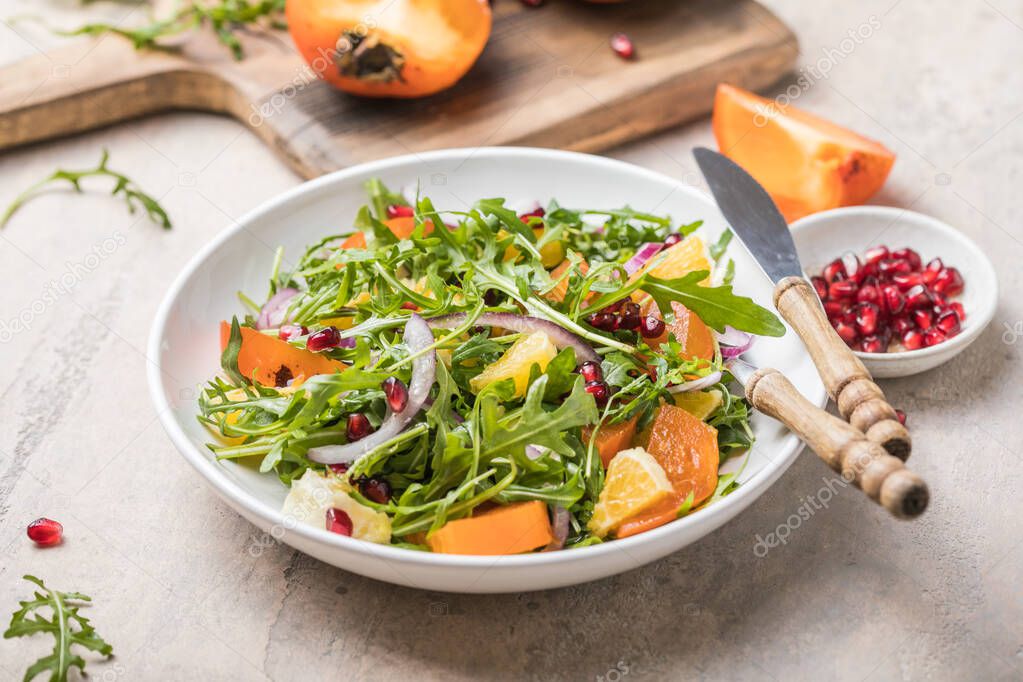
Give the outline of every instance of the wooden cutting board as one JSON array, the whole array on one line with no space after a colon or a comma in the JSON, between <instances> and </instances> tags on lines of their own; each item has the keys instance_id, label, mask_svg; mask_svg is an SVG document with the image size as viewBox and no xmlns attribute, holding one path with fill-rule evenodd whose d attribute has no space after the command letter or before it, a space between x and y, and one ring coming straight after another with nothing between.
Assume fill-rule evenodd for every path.
<instances>
[{"instance_id":1,"label":"wooden cutting board","mask_svg":"<svg viewBox=\"0 0 1023 682\"><path fill-rule=\"evenodd\" d=\"M0 69L0 149L70 134L161 111L187 109L229 114L248 126L302 176L311 177L366 160L438 148L490 145L530 145L595 152L708 113L716 84L723 80L754 90L769 86L790 69L797 55L796 37L773 14L751 0L642 0L606 6L566 0L531 9L514 0L497 1L493 33L481 59L458 85L446 92L420 100L375 100L354 98L318 81L293 49L286 31L245 36L246 59L237 62L205 32L194 33L174 52L136 52L127 41L115 36L71 43L65 48ZM637 59L623 61L607 46L610 34L625 30L637 48Z\"/></svg>"}]
</instances>

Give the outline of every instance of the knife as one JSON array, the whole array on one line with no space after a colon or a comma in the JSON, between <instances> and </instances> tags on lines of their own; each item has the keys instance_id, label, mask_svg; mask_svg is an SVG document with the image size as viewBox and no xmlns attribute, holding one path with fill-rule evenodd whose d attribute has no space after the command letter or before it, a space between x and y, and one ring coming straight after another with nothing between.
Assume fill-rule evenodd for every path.
<instances>
[{"instance_id":1,"label":"knife","mask_svg":"<svg viewBox=\"0 0 1023 682\"><path fill-rule=\"evenodd\" d=\"M832 399L836 402L840 414L872 441L881 444L889 453L902 460L908 459L911 449L910 435L863 364L844 343L829 323L814 289L804 276L789 228L777 207L764 188L743 169L725 156L705 148L699 147L694 150L694 155L718 205L734 232L775 285L773 298L776 309L802 339Z\"/></svg>"},{"instance_id":2,"label":"knife","mask_svg":"<svg viewBox=\"0 0 1023 682\"><path fill-rule=\"evenodd\" d=\"M771 368L757 369L739 358L726 361L726 368L744 388L747 400L758 410L782 422L812 449L833 469L896 517L908 520L922 514L929 502L929 491L926 483L900 460L848 423L808 401L783 374Z\"/></svg>"}]
</instances>

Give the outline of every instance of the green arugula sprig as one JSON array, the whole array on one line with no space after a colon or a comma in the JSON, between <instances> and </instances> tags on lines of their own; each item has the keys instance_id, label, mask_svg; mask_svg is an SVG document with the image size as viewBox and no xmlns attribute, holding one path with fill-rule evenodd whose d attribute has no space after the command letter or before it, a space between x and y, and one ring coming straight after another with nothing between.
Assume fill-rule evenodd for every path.
<instances>
[{"instance_id":1,"label":"green arugula sprig","mask_svg":"<svg viewBox=\"0 0 1023 682\"><path fill-rule=\"evenodd\" d=\"M76 667L84 673L86 662L80 655L71 650L74 645L100 653L108 658L113 655L112 646L99 636L87 618L79 614L80 605L75 605L70 602L91 602L91 598L79 592L61 592L47 588L42 580L32 575L24 575L24 579L38 586L41 591L35 591L32 599L19 602L20 608L14 612L9 626L3 635L5 639L28 636L39 633L51 633L55 639L52 653L39 659L27 669L24 678L26 682L45 672L50 672L50 682L66 682L71 667ZM50 613L48 618L40 611L49 607Z\"/></svg>"},{"instance_id":2,"label":"green arugula sprig","mask_svg":"<svg viewBox=\"0 0 1023 682\"><path fill-rule=\"evenodd\" d=\"M0 228L4 228L16 212L28 201L38 195L41 189L53 183L65 182L70 183L75 192L84 192L80 182L87 177L108 177L115 180L115 184L111 192L112 196L122 196L133 215L141 206L151 220L165 229L171 229L172 225L168 215L165 210L156 199L142 190L128 176L108 168L109 152L104 148L99 164L95 168L83 170L71 170L59 169L48 177L30 187L15 198L0 218Z\"/></svg>"},{"instance_id":3,"label":"green arugula sprig","mask_svg":"<svg viewBox=\"0 0 1023 682\"><path fill-rule=\"evenodd\" d=\"M91 23L72 30L56 32L66 36L114 34L130 40L136 49L171 49L162 40L209 24L220 43L230 49L235 59L240 61L244 56L244 49L237 34L249 25L262 24L274 29L286 29L284 18L285 0L220 0L214 3L196 1L188 2L170 17L153 21L149 24L133 28L125 28L111 23Z\"/></svg>"}]
</instances>

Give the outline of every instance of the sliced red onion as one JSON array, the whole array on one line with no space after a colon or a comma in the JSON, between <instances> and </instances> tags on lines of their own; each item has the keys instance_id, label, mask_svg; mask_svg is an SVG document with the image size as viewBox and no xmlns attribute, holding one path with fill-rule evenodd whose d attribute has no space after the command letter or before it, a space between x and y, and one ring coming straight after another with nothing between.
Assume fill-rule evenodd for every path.
<instances>
[{"instance_id":1,"label":"sliced red onion","mask_svg":"<svg viewBox=\"0 0 1023 682\"><path fill-rule=\"evenodd\" d=\"M534 461L542 457L549 450L541 446L527 445L525 449L525 453L527 458Z\"/></svg>"},{"instance_id":2,"label":"sliced red onion","mask_svg":"<svg viewBox=\"0 0 1023 682\"><path fill-rule=\"evenodd\" d=\"M261 309L256 322L256 329L268 329L280 327L286 321L285 318L288 306L293 297L299 293L297 289L289 288L282 288L264 304Z\"/></svg>"},{"instance_id":3,"label":"sliced red onion","mask_svg":"<svg viewBox=\"0 0 1023 682\"><path fill-rule=\"evenodd\" d=\"M476 324L483 326L495 326L521 333L540 331L544 332L558 349L569 347L575 348L576 359L580 363L587 361L600 362L600 356L582 338L554 323L541 318L510 313L483 313L476 320ZM427 320L431 328L450 329L457 328L466 321L466 313L454 313Z\"/></svg>"},{"instance_id":4,"label":"sliced red onion","mask_svg":"<svg viewBox=\"0 0 1023 682\"><path fill-rule=\"evenodd\" d=\"M753 335L735 329L726 325L724 333L713 332L720 346L722 357L729 359L737 357L749 350L753 343L754 339Z\"/></svg>"},{"instance_id":5,"label":"sliced red onion","mask_svg":"<svg viewBox=\"0 0 1023 682\"><path fill-rule=\"evenodd\" d=\"M331 445L312 448L308 451L308 457L313 461L324 464L352 463L365 454L400 434L420 411L428 398L436 376L436 352L432 349L415 358L412 365L412 376L408 389L408 398L405 408L398 412L391 411L377 430L360 440L340 445ZM422 317L414 312L406 323L403 339L410 353L416 354L431 346L434 342L433 333Z\"/></svg>"},{"instance_id":6,"label":"sliced red onion","mask_svg":"<svg viewBox=\"0 0 1023 682\"><path fill-rule=\"evenodd\" d=\"M643 243L633 256L625 263L624 268L630 276L640 269L652 258L660 252L663 248L663 243Z\"/></svg>"},{"instance_id":7,"label":"sliced red onion","mask_svg":"<svg viewBox=\"0 0 1023 682\"><path fill-rule=\"evenodd\" d=\"M552 540L544 551L555 551L563 548L568 535L570 523L570 514L564 507L556 506L551 509Z\"/></svg>"},{"instance_id":8,"label":"sliced red onion","mask_svg":"<svg viewBox=\"0 0 1023 682\"><path fill-rule=\"evenodd\" d=\"M716 371L702 378L669 387L667 390L671 393L682 393L705 389L716 384L721 381L722 376L722 372Z\"/></svg>"}]
</instances>

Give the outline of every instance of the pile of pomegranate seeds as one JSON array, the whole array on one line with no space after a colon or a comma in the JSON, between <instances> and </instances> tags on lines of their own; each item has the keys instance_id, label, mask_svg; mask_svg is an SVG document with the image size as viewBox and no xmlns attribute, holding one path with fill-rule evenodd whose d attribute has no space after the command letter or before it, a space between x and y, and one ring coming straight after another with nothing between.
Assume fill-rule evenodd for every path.
<instances>
[{"instance_id":1,"label":"pile of pomegranate seeds","mask_svg":"<svg viewBox=\"0 0 1023 682\"><path fill-rule=\"evenodd\" d=\"M613 332L621 330L632 331L637 331L645 338L657 338L664 332L665 324L662 320L655 316L650 315L645 317L641 315L641 307L636 303L629 301L620 301L588 316L585 321L591 326L599 330L607 332Z\"/></svg>"},{"instance_id":2,"label":"pile of pomegranate seeds","mask_svg":"<svg viewBox=\"0 0 1023 682\"><path fill-rule=\"evenodd\" d=\"M27 534L30 539L38 545L43 547L47 547L55 545L61 542L62 538L63 530L62 524L58 522L44 517L37 519L29 524L27 528Z\"/></svg>"},{"instance_id":3,"label":"pile of pomegranate seeds","mask_svg":"<svg viewBox=\"0 0 1023 682\"><path fill-rule=\"evenodd\" d=\"M851 252L825 266L820 276L811 277L811 281L824 306L827 317L841 338L853 349L871 353L886 353L893 342L908 351L936 345L958 334L965 319L965 312L961 302L948 300L964 290L963 278L957 268L945 266L939 257L923 265L920 254L908 248L891 251L885 246L878 246L867 250L862 261Z\"/></svg>"}]
</instances>

